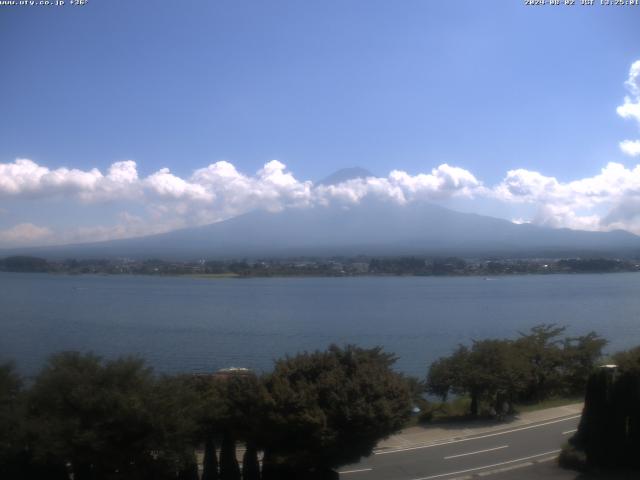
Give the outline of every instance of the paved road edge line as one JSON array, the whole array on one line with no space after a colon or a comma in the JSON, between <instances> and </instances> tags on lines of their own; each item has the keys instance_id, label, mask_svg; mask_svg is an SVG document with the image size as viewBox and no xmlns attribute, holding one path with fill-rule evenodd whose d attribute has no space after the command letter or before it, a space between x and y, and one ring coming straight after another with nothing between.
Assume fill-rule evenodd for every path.
<instances>
[{"instance_id":1,"label":"paved road edge line","mask_svg":"<svg viewBox=\"0 0 640 480\"><path fill-rule=\"evenodd\" d=\"M502 429L488 430L483 432L473 433L466 435L461 435L424 442L410 444L400 447L388 447L376 448L372 451L373 455L381 455L432 447L477 439L480 439L538 427L582 417L580 413L547 419L536 422L523 423L517 426L511 428L506 426Z\"/></svg>"},{"instance_id":2,"label":"paved road edge line","mask_svg":"<svg viewBox=\"0 0 640 480\"><path fill-rule=\"evenodd\" d=\"M530 466L541 461L541 459L531 460L537 457L544 457L545 462L558 456L560 449L530 456L503 462L496 464L471 468L466 470L455 472L446 473L417 478L411 480L429 480L437 478L447 477L447 480L461 480L467 478L477 478L484 474L483 476L489 475L489 472L499 473L498 470L505 471L505 469L513 469L517 466L523 467ZM481 470L483 471L471 475L460 477L449 477L449 475L455 475L474 471ZM500 467L499 469L483 470L486 468L490 469L497 466L511 463L520 462L513 465L509 465L509 467Z\"/></svg>"}]
</instances>

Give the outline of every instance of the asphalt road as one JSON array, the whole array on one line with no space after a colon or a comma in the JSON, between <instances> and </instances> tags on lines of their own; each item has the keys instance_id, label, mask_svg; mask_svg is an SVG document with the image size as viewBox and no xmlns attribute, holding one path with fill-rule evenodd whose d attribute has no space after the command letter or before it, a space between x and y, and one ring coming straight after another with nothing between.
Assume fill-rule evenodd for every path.
<instances>
[{"instance_id":1,"label":"asphalt road","mask_svg":"<svg viewBox=\"0 0 640 480\"><path fill-rule=\"evenodd\" d=\"M460 438L430 445L417 446L377 452L359 463L341 468L339 473L342 480L430 480L434 479L449 480L495 470L499 470L557 455L562 444L575 432L580 416L576 415L485 434Z\"/></svg>"}]
</instances>

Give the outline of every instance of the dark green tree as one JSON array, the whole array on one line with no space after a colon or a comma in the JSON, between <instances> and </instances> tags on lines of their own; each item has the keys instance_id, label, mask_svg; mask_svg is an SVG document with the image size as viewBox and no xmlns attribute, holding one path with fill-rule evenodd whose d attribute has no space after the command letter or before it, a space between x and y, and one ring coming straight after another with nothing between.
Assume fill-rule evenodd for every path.
<instances>
[{"instance_id":1,"label":"dark green tree","mask_svg":"<svg viewBox=\"0 0 640 480\"><path fill-rule=\"evenodd\" d=\"M450 393L456 391L465 394L464 380L463 380L468 363L469 349L463 345L459 345L452 355L440 358L431 364L427 375L426 386L428 392L433 395L440 397L442 401L446 401Z\"/></svg>"},{"instance_id":2,"label":"dark green tree","mask_svg":"<svg viewBox=\"0 0 640 480\"><path fill-rule=\"evenodd\" d=\"M147 445L151 455L154 471L162 470L171 475L179 471L183 475L190 475L189 471L193 470L193 461L195 449L202 441L202 431L201 418L202 398L192 375L176 375L174 376L162 376L154 382L147 400L146 407L153 421L153 430L152 435Z\"/></svg>"},{"instance_id":3,"label":"dark green tree","mask_svg":"<svg viewBox=\"0 0 640 480\"><path fill-rule=\"evenodd\" d=\"M0 478L33 478L28 475L28 470L34 470L35 466L29 453L24 404L23 397L23 384L22 380L15 371L15 366L11 363L0 364Z\"/></svg>"},{"instance_id":4,"label":"dark green tree","mask_svg":"<svg viewBox=\"0 0 640 480\"><path fill-rule=\"evenodd\" d=\"M503 410L502 403L507 402L510 406L517 394L524 387L523 376L525 366L512 341L506 340L483 340L474 342L468 360L468 368L466 380L472 399L471 413L477 415L477 407L479 400L485 400L497 413Z\"/></svg>"},{"instance_id":5,"label":"dark green tree","mask_svg":"<svg viewBox=\"0 0 640 480\"><path fill-rule=\"evenodd\" d=\"M270 432L263 462L263 477L267 479L278 466L286 465L286 469L311 478L313 471L317 475L344 464L359 460L362 456L369 455L378 441L401 428L409 415L411 406L411 394L404 378L391 369L396 359L393 355L383 352L381 348L363 349L350 345L342 348L332 345L327 351L301 354L277 361L273 373L266 378L266 386L274 403L268 415L265 431Z\"/></svg>"},{"instance_id":6,"label":"dark green tree","mask_svg":"<svg viewBox=\"0 0 640 480\"><path fill-rule=\"evenodd\" d=\"M525 367L522 359L518 354L512 341L506 340L484 340L473 342L471 348L459 346L451 356L441 358L431 365L427 378L428 391L445 399L450 392L460 395L468 395L471 399L470 414L474 416L478 415L481 402L485 402L497 411L501 411L503 402L511 403L523 386L523 372Z\"/></svg>"},{"instance_id":7,"label":"dark green tree","mask_svg":"<svg viewBox=\"0 0 640 480\"><path fill-rule=\"evenodd\" d=\"M618 371L614 368L600 368L591 375L588 381L583 412L577 433L571 440L572 445L585 452L589 464L601 468L631 467L635 469L640 469L640 393L640 375L636 372Z\"/></svg>"},{"instance_id":8,"label":"dark green tree","mask_svg":"<svg viewBox=\"0 0 640 480\"><path fill-rule=\"evenodd\" d=\"M157 380L140 359L126 358L105 362L95 355L66 352L52 357L37 377L29 395L29 419L34 427L33 434L35 438L34 451L39 458L55 458L64 464L69 463L75 480L111 478L136 478L154 473L155 478L175 478L175 474L189 466L193 457L195 424L192 413L193 393L182 378L165 378Z\"/></svg>"},{"instance_id":9,"label":"dark green tree","mask_svg":"<svg viewBox=\"0 0 640 480\"><path fill-rule=\"evenodd\" d=\"M191 384L197 393L198 399L194 402L198 427L198 435L199 443L204 447L203 470L203 480L217 480L219 476L219 464L216 449L220 444L224 427L223 420L227 411L227 404L221 382L212 375L191 376Z\"/></svg>"},{"instance_id":10,"label":"dark green tree","mask_svg":"<svg viewBox=\"0 0 640 480\"><path fill-rule=\"evenodd\" d=\"M523 400L531 400L542 401L553 393L561 391L563 387L563 368L564 356L562 346L563 341L559 336L565 332L566 327L560 327L553 324L542 324L533 327L528 333L522 333L516 344L519 354L526 359L527 365L526 380L527 384L521 395Z\"/></svg>"},{"instance_id":11,"label":"dark green tree","mask_svg":"<svg viewBox=\"0 0 640 480\"><path fill-rule=\"evenodd\" d=\"M213 435L209 435L205 436L202 480L218 480L218 463L215 443Z\"/></svg>"},{"instance_id":12,"label":"dark green tree","mask_svg":"<svg viewBox=\"0 0 640 480\"><path fill-rule=\"evenodd\" d=\"M198 467L196 457L194 453L190 454L182 464L179 471L178 470L177 480L199 480Z\"/></svg>"},{"instance_id":13,"label":"dark green tree","mask_svg":"<svg viewBox=\"0 0 640 480\"><path fill-rule=\"evenodd\" d=\"M37 427L37 450L42 455L49 455L71 464L75 479L96 478L115 472L126 472L146 462L148 457L147 444L152 437L153 430L151 417L147 407L148 392L152 385L151 373L140 360L132 359L117 360L104 365L100 358L90 354L86 355L70 352L54 356L36 379L30 394L30 414Z\"/></svg>"},{"instance_id":14,"label":"dark green tree","mask_svg":"<svg viewBox=\"0 0 640 480\"><path fill-rule=\"evenodd\" d=\"M236 456L236 442L232 432L228 430L223 434L220 458L220 480L241 480L241 475L238 462Z\"/></svg>"},{"instance_id":15,"label":"dark green tree","mask_svg":"<svg viewBox=\"0 0 640 480\"><path fill-rule=\"evenodd\" d=\"M590 332L584 336L567 338L563 340L562 357L562 378L563 388L566 394L571 395L583 394L585 390L587 381L596 366L598 361L602 356L602 351L607 342L594 332Z\"/></svg>"},{"instance_id":16,"label":"dark green tree","mask_svg":"<svg viewBox=\"0 0 640 480\"><path fill-rule=\"evenodd\" d=\"M614 364L617 365L619 371L623 373L640 373L640 346L627 350L618 352L613 355L612 359Z\"/></svg>"},{"instance_id":17,"label":"dark green tree","mask_svg":"<svg viewBox=\"0 0 640 480\"><path fill-rule=\"evenodd\" d=\"M218 432L223 432L220 466L220 477L230 476L236 479L236 473L239 469L235 454L235 440L245 444L246 450L243 459L243 465L248 467L248 471L243 467L243 475L250 475L252 466L256 466L259 474L258 450L270 435L265 427L264 420L272 404L270 397L261 378L251 372L241 371L215 377L213 383L219 400L215 405L216 418L210 420ZM231 451L233 441L234 452Z\"/></svg>"},{"instance_id":18,"label":"dark green tree","mask_svg":"<svg viewBox=\"0 0 640 480\"><path fill-rule=\"evenodd\" d=\"M246 446L246 450L243 457L242 480L260 480L260 468L258 458L258 452L256 446L254 442L248 442Z\"/></svg>"}]
</instances>

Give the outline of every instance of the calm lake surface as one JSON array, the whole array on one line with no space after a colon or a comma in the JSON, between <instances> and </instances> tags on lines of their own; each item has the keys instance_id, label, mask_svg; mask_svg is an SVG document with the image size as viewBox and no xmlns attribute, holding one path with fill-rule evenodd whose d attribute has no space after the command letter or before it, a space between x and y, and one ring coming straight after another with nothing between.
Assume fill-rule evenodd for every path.
<instances>
[{"instance_id":1,"label":"calm lake surface","mask_svg":"<svg viewBox=\"0 0 640 480\"><path fill-rule=\"evenodd\" d=\"M518 333L542 322L567 325L569 334L583 334L593 330L610 340L609 351L640 345L640 274L552 275L498 277L488 280L481 277L452 278L408 277L225 279L168 278L132 276L77 276L0 273L0 360L14 359L23 374L34 374L51 353L66 350L92 351L109 358L126 354L139 354L159 372L210 372L222 367L241 366L263 371L270 369L274 358L304 350L323 349L331 343L353 343L367 347L379 345L399 356L396 369L423 377L430 362L440 356L449 354L458 343L490 337L516 337Z\"/></svg>"}]
</instances>

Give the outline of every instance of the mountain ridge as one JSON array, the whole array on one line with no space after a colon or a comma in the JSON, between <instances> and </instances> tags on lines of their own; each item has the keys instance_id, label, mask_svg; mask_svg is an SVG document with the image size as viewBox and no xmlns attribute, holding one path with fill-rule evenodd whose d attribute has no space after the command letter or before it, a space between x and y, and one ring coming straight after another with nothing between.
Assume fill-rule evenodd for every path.
<instances>
[{"instance_id":1,"label":"mountain ridge","mask_svg":"<svg viewBox=\"0 0 640 480\"><path fill-rule=\"evenodd\" d=\"M319 206L308 208L291 208L278 212L254 211L217 223L140 237L89 243L44 247L16 248L0 251L0 256L19 254L39 255L49 258L107 258L119 257L176 259L311 256L362 255L386 255L529 256L634 255L640 252L640 237L626 231L594 232L544 227L530 224L515 224L507 220L471 213L462 213L433 204L417 203L402 206L381 201L370 201L347 208Z\"/></svg>"}]
</instances>

